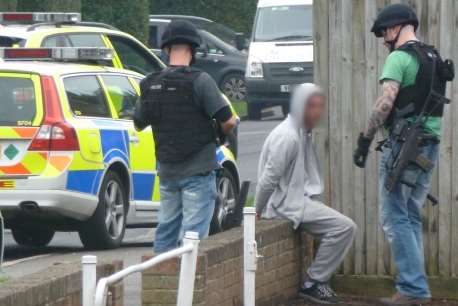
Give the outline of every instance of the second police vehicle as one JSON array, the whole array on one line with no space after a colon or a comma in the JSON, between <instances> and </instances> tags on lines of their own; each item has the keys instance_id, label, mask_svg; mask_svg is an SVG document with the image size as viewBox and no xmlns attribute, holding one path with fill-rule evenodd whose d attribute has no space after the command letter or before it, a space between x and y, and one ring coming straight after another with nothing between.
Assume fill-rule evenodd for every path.
<instances>
[{"instance_id":1,"label":"second police vehicle","mask_svg":"<svg viewBox=\"0 0 458 306\"><path fill-rule=\"evenodd\" d=\"M126 227L147 227L155 225L160 204L156 161L153 135L150 129L138 133L125 111L133 107L139 94L138 84L148 69L162 69L164 65L135 39L121 32L86 25L77 27L79 31L99 36L105 45L88 47L60 46L44 46L37 38L33 40L37 48L1 48L0 56L0 208L17 244L32 246L46 246L52 239L55 231L78 231L84 246L92 248L111 248L120 246ZM218 188L219 194L212 224L212 232L218 232L237 222L240 209L236 200L239 192L239 177L235 158L226 145L219 145L216 154L221 167L218 178ZM85 35L65 26L63 33L48 37L41 35L41 40L56 39L56 35ZM113 35L126 42L120 50L105 35ZM24 46L27 34L19 33L15 39L3 37L3 41L10 39ZM127 46L135 46L144 57L127 52ZM65 17L59 14L49 14L53 19ZM29 14L43 19L43 14Z\"/></svg>"}]
</instances>

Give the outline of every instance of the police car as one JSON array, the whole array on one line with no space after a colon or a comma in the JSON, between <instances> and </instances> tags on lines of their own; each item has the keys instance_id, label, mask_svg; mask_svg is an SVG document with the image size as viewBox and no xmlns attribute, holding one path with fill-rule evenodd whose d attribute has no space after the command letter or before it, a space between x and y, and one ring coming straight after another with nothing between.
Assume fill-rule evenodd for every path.
<instances>
[{"instance_id":1,"label":"police car","mask_svg":"<svg viewBox=\"0 0 458 306\"><path fill-rule=\"evenodd\" d=\"M128 69L145 75L149 73L162 70L165 66L157 56L136 38L109 25L95 22L82 22L80 13L14 12L0 12L0 47L26 47L30 48L47 47L102 47L114 49L113 57L109 64L114 67ZM227 138L228 147L237 158L238 149L237 130Z\"/></svg>"},{"instance_id":2,"label":"police car","mask_svg":"<svg viewBox=\"0 0 458 306\"><path fill-rule=\"evenodd\" d=\"M111 63L116 54L111 49L95 47L85 48L57 47L53 48L0 48L0 96L0 209L17 243L30 246L44 246L48 244L56 231L78 231L84 246L91 248L115 248L121 243L126 227L142 227L153 226L156 221L160 203L157 172L158 165L155 158L153 134L150 129L139 132L135 130L132 119L124 116L126 109L132 109L139 94L139 82L145 76L134 71L104 66L103 63ZM219 195L212 224L212 232L218 232L235 223L241 208L237 203L239 188L239 177L234 156L226 146L219 146L216 153L220 168L218 178Z\"/></svg>"}]
</instances>

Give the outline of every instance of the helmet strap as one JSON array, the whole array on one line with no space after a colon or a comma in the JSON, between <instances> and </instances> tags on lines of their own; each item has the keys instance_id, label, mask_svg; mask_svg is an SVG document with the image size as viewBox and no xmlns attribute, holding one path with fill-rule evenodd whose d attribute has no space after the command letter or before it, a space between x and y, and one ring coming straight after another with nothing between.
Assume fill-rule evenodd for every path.
<instances>
[{"instance_id":1,"label":"helmet strap","mask_svg":"<svg viewBox=\"0 0 458 306\"><path fill-rule=\"evenodd\" d=\"M400 29L398 33L394 39L390 41L384 41L389 44L390 49L390 53L396 50L396 45L400 37L402 31L405 26L405 24L403 24Z\"/></svg>"}]
</instances>

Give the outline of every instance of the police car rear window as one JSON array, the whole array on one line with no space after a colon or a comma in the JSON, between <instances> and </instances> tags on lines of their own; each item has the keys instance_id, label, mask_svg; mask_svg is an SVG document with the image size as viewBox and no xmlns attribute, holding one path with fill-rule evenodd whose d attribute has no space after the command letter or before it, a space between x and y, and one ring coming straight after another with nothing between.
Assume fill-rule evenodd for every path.
<instances>
[{"instance_id":1,"label":"police car rear window","mask_svg":"<svg viewBox=\"0 0 458 306\"><path fill-rule=\"evenodd\" d=\"M76 116L99 117L111 117L104 94L103 90L96 76L75 76L73 77L68 77L64 79L64 83L65 89L70 106L71 109Z\"/></svg>"},{"instance_id":2,"label":"police car rear window","mask_svg":"<svg viewBox=\"0 0 458 306\"><path fill-rule=\"evenodd\" d=\"M4 77L0 77L0 126L31 126L36 114L36 101L34 87L32 80L26 78Z\"/></svg>"}]
</instances>

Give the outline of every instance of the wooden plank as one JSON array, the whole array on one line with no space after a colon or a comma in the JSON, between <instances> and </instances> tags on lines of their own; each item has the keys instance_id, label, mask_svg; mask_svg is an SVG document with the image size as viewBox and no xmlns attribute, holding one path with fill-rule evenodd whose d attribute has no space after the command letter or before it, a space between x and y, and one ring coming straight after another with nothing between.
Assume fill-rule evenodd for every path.
<instances>
[{"instance_id":1,"label":"wooden plank","mask_svg":"<svg viewBox=\"0 0 458 306\"><path fill-rule=\"evenodd\" d=\"M385 237L382 227L379 224L377 234L378 253L377 260L377 274L382 275L390 274L391 261L391 252L389 244ZM383 44L382 39L377 39L377 79L382 73L383 68L387 55L388 57L388 52L386 48ZM391 2L387 0L377 0L377 11L381 10L381 9ZM381 95L381 86L378 85L376 88L376 94L377 96ZM378 201L380 207L382 205L379 192L378 193ZM377 154L377 164L381 163L380 162L380 154ZM377 180L377 188L379 188L379 183ZM378 171L377 174L378 177Z\"/></svg>"},{"instance_id":2,"label":"wooden plank","mask_svg":"<svg viewBox=\"0 0 458 306\"><path fill-rule=\"evenodd\" d=\"M450 251L451 241L450 231L451 227L452 183L452 173L450 165L452 165L452 119L450 106L447 105L445 108L440 156L438 168L440 173L439 178L439 198L440 204L438 207L438 233L437 238L438 244L438 275L447 277L451 275L450 267L451 255ZM440 53L445 58L450 58L452 51L452 45L450 39L450 34L453 28L453 15L454 11L450 9L452 3L449 1L441 1L440 6ZM450 89L447 96L450 98Z\"/></svg>"},{"instance_id":3,"label":"wooden plank","mask_svg":"<svg viewBox=\"0 0 458 306\"><path fill-rule=\"evenodd\" d=\"M342 164L340 165L342 170L342 197L343 213L349 217L353 217L354 193L353 187L354 183L354 167L352 163L353 137L353 111L352 102L353 104L352 88L353 84L352 79L353 68L352 45L352 38L353 28L352 30L353 7L354 1L343 1L346 3L342 7L342 13L341 34L343 38L342 43L342 55L341 59L342 63L342 76L347 76L340 79L342 112L341 113L342 118L341 133L341 148ZM354 267L354 246L350 250L344 261L344 273L353 273Z\"/></svg>"},{"instance_id":4,"label":"wooden plank","mask_svg":"<svg viewBox=\"0 0 458 306\"><path fill-rule=\"evenodd\" d=\"M366 168L365 187L365 194L366 198L365 205L365 216L366 214L365 227L366 274L372 275L377 273L379 216L378 187L378 161L376 152L372 152L369 157ZM374 89L378 87L377 48L379 42L370 31L377 14L377 6L375 1L371 0L365 0L365 48L368 52L365 52L365 60L366 72L364 96L365 102L363 105L364 119L367 122L373 108L377 95ZM364 124L361 129L365 128Z\"/></svg>"},{"instance_id":5,"label":"wooden plank","mask_svg":"<svg viewBox=\"0 0 458 306\"><path fill-rule=\"evenodd\" d=\"M428 248L426 249L426 268L429 275L437 275L438 271L438 248L439 250L438 241L438 208L431 205L426 205L427 217L425 221L427 225L426 230L427 228L426 238L428 241ZM427 42L434 45L439 46L440 44L439 38L440 38L440 0L428 0L428 35ZM431 192L434 194L438 194L439 186L438 187L439 168L436 167L434 172L433 183L432 181Z\"/></svg>"},{"instance_id":6,"label":"wooden plank","mask_svg":"<svg viewBox=\"0 0 458 306\"><path fill-rule=\"evenodd\" d=\"M330 178L330 191L332 206L336 209L342 211L342 176L340 164L342 164L341 145L342 141L341 132L341 121L342 123L341 112L342 106L340 102L341 92L341 88L340 84L342 63L341 58L342 38L340 33L342 16L341 12L342 2L339 0L330 0L329 5L329 48L333 51L333 55L329 59L329 101L329 120L330 130L329 135L330 157L330 167L332 172ZM344 267L341 267L341 273Z\"/></svg>"},{"instance_id":7,"label":"wooden plank","mask_svg":"<svg viewBox=\"0 0 458 306\"><path fill-rule=\"evenodd\" d=\"M365 96L366 65L365 60L366 56L365 39L365 0L354 0L352 11L352 74L353 78L352 82L352 111L353 119L350 123L352 126L352 138L350 152L352 153L360 132L363 130L366 123L365 112L366 103ZM353 185L353 218L359 229L355 237L354 248L354 269L353 274L361 274L365 272L365 242L364 236L366 231L365 212L365 187L364 172L359 169L352 164L350 155L349 163L352 167L354 176Z\"/></svg>"},{"instance_id":8,"label":"wooden plank","mask_svg":"<svg viewBox=\"0 0 458 306\"><path fill-rule=\"evenodd\" d=\"M329 28L329 1L318 1L314 6L314 10L313 14L314 18L315 39L314 50L314 82L320 86L325 90L327 96L329 97ZM320 125L316 130L315 135L315 142L319 158L324 181L325 189L323 197L323 201L329 205L331 204L330 187L329 133L329 107L328 110Z\"/></svg>"},{"instance_id":9,"label":"wooden plank","mask_svg":"<svg viewBox=\"0 0 458 306\"><path fill-rule=\"evenodd\" d=\"M452 125L452 156L453 158L451 166L452 170L452 192L451 227L450 234L452 238L451 241L451 273L454 277L458 276L458 201L458 107L456 101L458 101L458 82L456 79L452 84L452 95L454 103L452 103L451 108L452 117L454 121ZM453 48L453 55L452 57L456 66L458 62L458 48L455 47L458 45L458 5L454 0L450 0L453 4L454 8L449 9L454 12L454 21L453 23L454 27L450 33L450 37Z\"/></svg>"}]
</instances>

